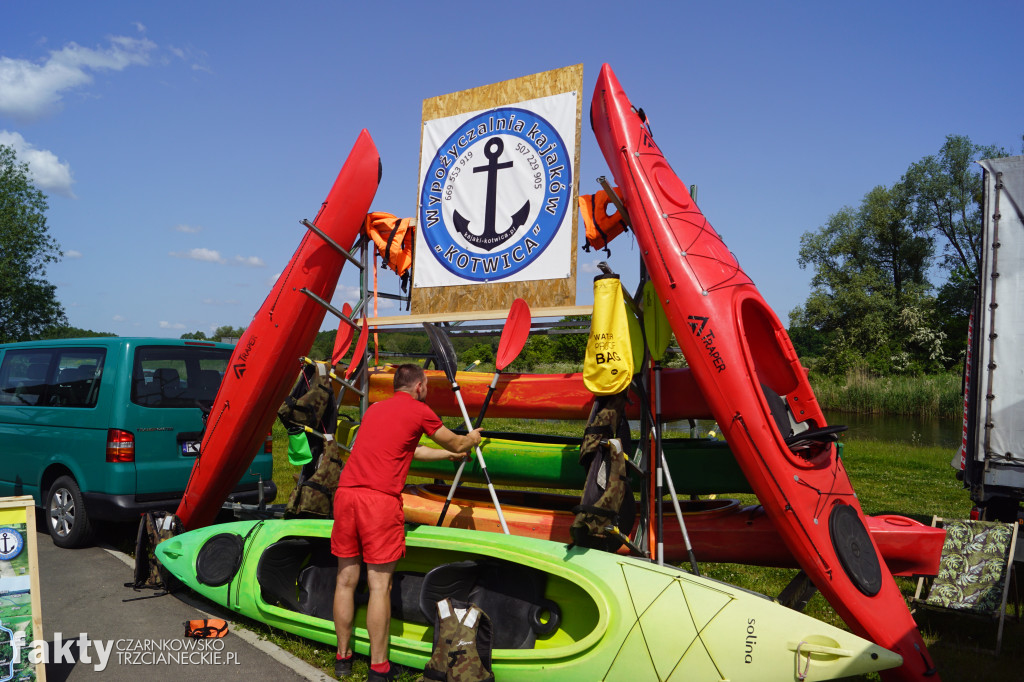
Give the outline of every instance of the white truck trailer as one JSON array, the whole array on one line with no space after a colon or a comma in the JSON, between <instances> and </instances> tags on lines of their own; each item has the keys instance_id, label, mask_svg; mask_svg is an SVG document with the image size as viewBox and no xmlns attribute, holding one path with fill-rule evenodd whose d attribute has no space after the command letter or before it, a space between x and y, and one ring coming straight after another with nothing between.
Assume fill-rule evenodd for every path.
<instances>
[{"instance_id":1,"label":"white truck trailer","mask_svg":"<svg viewBox=\"0 0 1024 682\"><path fill-rule=\"evenodd\" d=\"M964 436L961 450L953 465L962 470L963 482L983 519L1015 522L1021 513L1021 503L1024 499L1024 155L980 161L984 171L984 210L982 263L978 296L975 306L969 351L967 391L965 397Z\"/></svg>"}]
</instances>

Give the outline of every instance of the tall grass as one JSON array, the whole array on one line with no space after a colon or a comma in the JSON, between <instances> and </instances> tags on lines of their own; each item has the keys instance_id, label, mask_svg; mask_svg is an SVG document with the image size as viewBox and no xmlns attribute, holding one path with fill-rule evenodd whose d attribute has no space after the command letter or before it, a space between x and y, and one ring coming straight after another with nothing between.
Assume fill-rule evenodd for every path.
<instances>
[{"instance_id":1,"label":"tall grass","mask_svg":"<svg viewBox=\"0 0 1024 682\"><path fill-rule=\"evenodd\" d=\"M844 377L831 377L814 373L811 377L811 382L818 400L824 409L850 413L900 415L955 419L961 416L962 404L961 377L955 374L946 374L923 376L904 376L876 377L860 371L854 371Z\"/></svg>"}]
</instances>

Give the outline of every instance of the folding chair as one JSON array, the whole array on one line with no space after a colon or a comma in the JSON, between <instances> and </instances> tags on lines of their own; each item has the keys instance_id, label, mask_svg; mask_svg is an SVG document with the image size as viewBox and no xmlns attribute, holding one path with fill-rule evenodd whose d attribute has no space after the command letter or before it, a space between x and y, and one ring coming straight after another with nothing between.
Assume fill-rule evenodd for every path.
<instances>
[{"instance_id":1,"label":"folding chair","mask_svg":"<svg viewBox=\"0 0 1024 682\"><path fill-rule=\"evenodd\" d=\"M995 654L1000 652L1010 581L1014 579L1014 598L1017 618L1020 618L1020 603L1016 593L1016 577L1013 564L1016 542L1016 524L1010 523L934 518L931 525L941 524L947 532L941 555L938 573L934 578L920 578L913 600L915 604L929 610L951 612L998 620ZM925 583L929 584L926 598L921 597Z\"/></svg>"}]
</instances>

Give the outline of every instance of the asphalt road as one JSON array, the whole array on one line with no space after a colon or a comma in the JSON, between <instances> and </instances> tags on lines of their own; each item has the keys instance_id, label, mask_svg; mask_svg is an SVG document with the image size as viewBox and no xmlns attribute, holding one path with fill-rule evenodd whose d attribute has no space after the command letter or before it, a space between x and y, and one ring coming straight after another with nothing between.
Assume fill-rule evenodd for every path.
<instances>
[{"instance_id":1,"label":"asphalt road","mask_svg":"<svg viewBox=\"0 0 1024 682\"><path fill-rule=\"evenodd\" d=\"M184 638L184 621L208 617L201 609L214 609L191 596L168 595L132 601L125 601L152 593L135 591L123 585L133 579L133 568L127 555L98 547L70 550L57 548L45 532L37 533L43 634L48 643L50 659L45 669L48 682L88 680L144 680L148 682L237 679L287 681L333 679L268 642L260 640L252 632L232 627L228 635L218 640L193 640ZM213 614L231 620L228 612Z\"/></svg>"}]
</instances>

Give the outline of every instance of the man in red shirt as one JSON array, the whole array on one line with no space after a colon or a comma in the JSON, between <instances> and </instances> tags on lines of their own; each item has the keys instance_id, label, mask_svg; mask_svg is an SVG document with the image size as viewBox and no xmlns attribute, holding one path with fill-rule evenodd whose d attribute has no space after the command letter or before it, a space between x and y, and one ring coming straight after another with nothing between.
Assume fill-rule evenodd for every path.
<instances>
[{"instance_id":1,"label":"man in red shirt","mask_svg":"<svg viewBox=\"0 0 1024 682\"><path fill-rule=\"evenodd\" d=\"M395 679L387 654L390 619L390 591L396 562L405 554L404 522L401 494L412 459L427 461L445 459L457 461L481 441L480 428L463 435L452 433L423 401L427 394L427 378L422 368L414 364L404 364L395 369L394 394L391 398L371 405L364 414L352 452L342 471L334 499L334 523L331 542L333 554L339 558L333 611L338 642L335 671L338 678L350 675L353 652L350 643L355 608L354 593L359 579L362 560L366 563L369 594L367 621L371 652L369 681ZM424 433L445 450L418 445Z\"/></svg>"}]
</instances>

